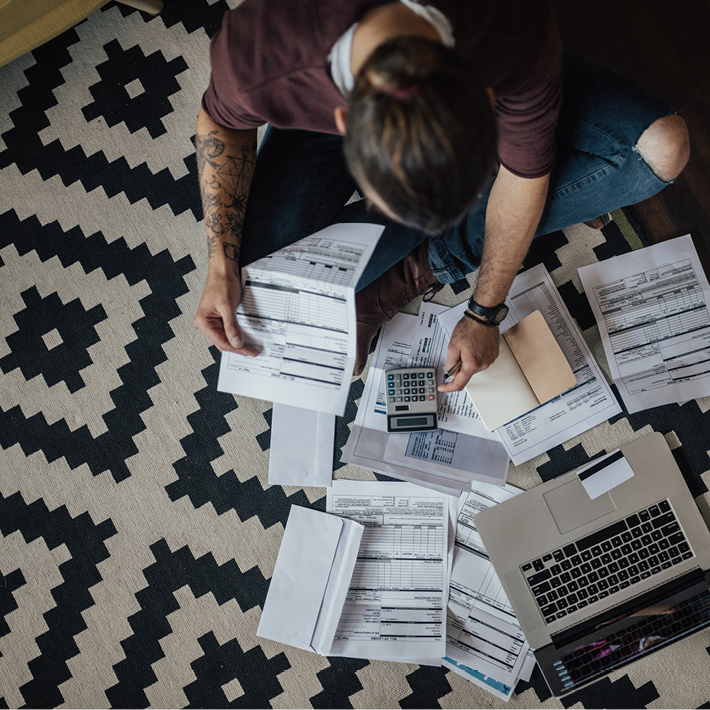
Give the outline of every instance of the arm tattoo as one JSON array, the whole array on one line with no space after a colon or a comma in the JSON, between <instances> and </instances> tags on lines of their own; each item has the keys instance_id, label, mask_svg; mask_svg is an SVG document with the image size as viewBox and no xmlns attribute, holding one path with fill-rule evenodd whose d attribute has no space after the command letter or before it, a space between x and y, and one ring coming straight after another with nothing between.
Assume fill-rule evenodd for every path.
<instances>
[{"instance_id":1,"label":"arm tattoo","mask_svg":"<svg viewBox=\"0 0 710 710\"><path fill-rule=\"evenodd\" d=\"M206 165L208 163L214 168L218 168L218 163L214 161L224 152L225 145L222 141L215 137L216 131L213 131L206 135L196 135L196 153L198 169L198 174L202 175Z\"/></svg>"},{"instance_id":2,"label":"arm tattoo","mask_svg":"<svg viewBox=\"0 0 710 710\"><path fill-rule=\"evenodd\" d=\"M238 245L227 242L223 242L223 247L224 253L227 258L233 261L238 263L239 259L239 252L240 250Z\"/></svg>"},{"instance_id":3,"label":"arm tattoo","mask_svg":"<svg viewBox=\"0 0 710 710\"><path fill-rule=\"evenodd\" d=\"M226 257L233 261L238 262L248 192L251 184L252 171L256 158L256 144L240 146L239 155L227 154L225 144L216 137L216 130L196 137L197 160L208 245L208 259L215 254L222 237L230 236L235 242L223 242L223 250Z\"/></svg>"}]
</instances>

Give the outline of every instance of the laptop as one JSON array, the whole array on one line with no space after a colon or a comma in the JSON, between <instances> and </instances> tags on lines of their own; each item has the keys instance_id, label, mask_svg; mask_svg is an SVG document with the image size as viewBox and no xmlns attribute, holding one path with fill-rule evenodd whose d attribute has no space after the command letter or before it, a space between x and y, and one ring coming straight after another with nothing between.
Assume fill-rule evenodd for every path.
<instances>
[{"instance_id":1,"label":"laptop","mask_svg":"<svg viewBox=\"0 0 710 710\"><path fill-rule=\"evenodd\" d=\"M559 697L577 690L634 661L710 626L710 533L662 434L656 432L620 448L634 475L592 500L578 474L579 469L540 485L476 515L473 521L553 695ZM613 465L614 455L590 469L605 476L605 467Z\"/></svg>"}]
</instances>

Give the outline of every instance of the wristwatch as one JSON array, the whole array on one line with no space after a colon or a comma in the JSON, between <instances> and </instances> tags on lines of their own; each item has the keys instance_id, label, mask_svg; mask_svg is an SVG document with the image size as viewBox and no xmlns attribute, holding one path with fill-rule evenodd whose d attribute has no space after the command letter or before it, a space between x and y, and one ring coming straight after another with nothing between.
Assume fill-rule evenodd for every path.
<instances>
[{"instance_id":1,"label":"wristwatch","mask_svg":"<svg viewBox=\"0 0 710 710\"><path fill-rule=\"evenodd\" d=\"M503 303L493 307L485 307L476 302L472 296L468 303L468 310L480 318L486 319L490 324L496 326L501 324L508 314L509 308Z\"/></svg>"}]
</instances>

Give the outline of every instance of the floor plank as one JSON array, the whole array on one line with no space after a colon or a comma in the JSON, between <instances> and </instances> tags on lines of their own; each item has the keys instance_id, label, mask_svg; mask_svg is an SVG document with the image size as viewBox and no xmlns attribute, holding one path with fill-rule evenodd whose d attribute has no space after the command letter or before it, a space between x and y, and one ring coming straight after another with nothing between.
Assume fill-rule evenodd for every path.
<instances>
[{"instance_id":1,"label":"floor plank","mask_svg":"<svg viewBox=\"0 0 710 710\"><path fill-rule=\"evenodd\" d=\"M569 48L597 59L645 84L680 108L686 104L710 93L710 45L707 35L710 24L710 4L705 0L683 0L679 2L664 0L553 0L563 39Z\"/></svg>"}]
</instances>

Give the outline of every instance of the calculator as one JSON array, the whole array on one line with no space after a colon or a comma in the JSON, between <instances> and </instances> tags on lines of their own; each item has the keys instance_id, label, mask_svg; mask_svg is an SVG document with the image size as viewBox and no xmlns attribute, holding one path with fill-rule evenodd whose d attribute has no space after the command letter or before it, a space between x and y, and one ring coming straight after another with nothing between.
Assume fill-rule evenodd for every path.
<instances>
[{"instance_id":1,"label":"calculator","mask_svg":"<svg viewBox=\"0 0 710 710\"><path fill-rule=\"evenodd\" d=\"M437 407L438 403L434 368L409 367L385 371L388 432L407 432L437 430L438 426Z\"/></svg>"}]
</instances>

